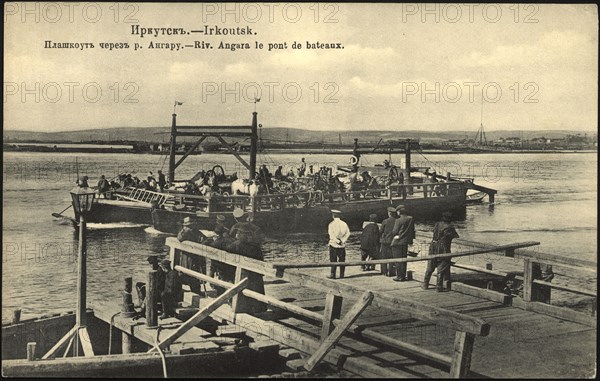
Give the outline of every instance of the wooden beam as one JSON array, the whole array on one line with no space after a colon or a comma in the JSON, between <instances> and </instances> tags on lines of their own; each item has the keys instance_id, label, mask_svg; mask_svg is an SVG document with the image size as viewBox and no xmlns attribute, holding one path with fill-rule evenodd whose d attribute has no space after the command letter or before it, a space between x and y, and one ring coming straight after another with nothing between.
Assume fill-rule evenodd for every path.
<instances>
[{"instance_id":1,"label":"wooden beam","mask_svg":"<svg viewBox=\"0 0 600 381\"><path fill-rule=\"evenodd\" d=\"M330 335L334 328L333 321L341 317L342 304L344 298L329 291L326 297L324 314L322 322L321 341L322 342Z\"/></svg>"},{"instance_id":2,"label":"wooden beam","mask_svg":"<svg viewBox=\"0 0 600 381\"><path fill-rule=\"evenodd\" d=\"M79 357L32 361L22 360L2 360L3 377L25 377L29 378L36 377L73 377L73 375L81 376L83 374L88 377L97 375L97 372L114 372L114 375L133 374L138 370L150 367L160 366L162 361L159 353L135 353L123 355L102 355L91 357ZM165 354L167 364L169 368L184 366L194 363L201 363L233 360L237 357L239 351L244 351L244 347L233 350L226 350L215 352L186 354L182 355Z\"/></svg>"},{"instance_id":3,"label":"wooden beam","mask_svg":"<svg viewBox=\"0 0 600 381\"><path fill-rule=\"evenodd\" d=\"M244 278L213 301L208 305L200 310L162 341L158 346L162 351L169 346L190 329L207 317L219 307L235 295L248 286L248 279ZM153 351L157 347L153 347L149 352Z\"/></svg>"},{"instance_id":4,"label":"wooden beam","mask_svg":"<svg viewBox=\"0 0 600 381\"><path fill-rule=\"evenodd\" d=\"M534 279L533 282L534 284L539 285L546 286L554 289L571 292L588 296L596 298L597 296L596 292L591 291L576 287L568 286L564 286L557 284L537 279Z\"/></svg>"},{"instance_id":5,"label":"wooden beam","mask_svg":"<svg viewBox=\"0 0 600 381\"><path fill-rule=\"evenodd\" d=\"M177 126L177 130L187 129L200 130L204 130L204 129L208 130L212 133L218 133L222 130L247 130L250 135L252 128L250 125L229 125L227 126Z\"/></svg>"},{"instance_id":6,"label":"wooden beam","mask_svg":"<svg viewBox=\"0 0 600 381\"><path fill-rule=\"evenodd\" d=\"M357 320L360 315L371 303L374 297L373 293L367 290L363 295L346 314L340 323L328 337L321 344L308 360L306 362L305 367L309 372L314 368L337 343L349 327Z\"/></svg>"},{"instance_id":7,"label":"wooden beam","mask_svg":"<svg viewBox=\"0 0 600 381\"><path fill-rule=\"evenodd\" d=\"M77 325L69 330L69 332L58 341L42 358L42 360L48 359L54 356L68 341L72 336L77 334L78 329Z\"/></svg>"},{"instance_id":8,"label":"wooden beam","mask_svg":"<svg viewBox=\"0 0 600 381\"><path fill-rule=\"evenodd\" d=\"M242 313L236 316L236 324L249 332L266 336L285 345L307 354L311 354L315 352L321 344L311 336L296 331L291 332L290 328L274 321L266 321L248 314ZM399 378L414 377L414 374L407 373L395 368L382 367L379 360L372 359L365 356L358 358L349 357L350 352L340 348L334 348L326 355L325 360L331 364L355 374L360 375L373 376L385 378ZM215 311L214 316L231 321L233 314L229 305L224 305Z\"/></svg>"},{"instance_id":9,"label":"wooden beam","mask_svg":"<svg viewBox=\"0 0 600 381\"><path fill-rule=\"evenodd\" d=\"M512 298L512 306L518 308L554 317L558 319L569 321L593 327L597 327L597 320L595 316L590 315L575 311L566 307L561 307L539 302L526 302L519 298Z\"/></svg>"},{"instance_id":10,"label":"wooden beam","mask_svg":"<svg viewBox=\"0 0 600 381\"><path fill-rule=\"evenodd\" d=\"M450 378L465 378L468 374L470 370L471 360L475 336L469 333L458 331L460 332L456 332L454 344L454 351L452 357L452 363L450 371Z\"/></svg>"},{"instance_id":11,"label":"wooden beam","mask_svg":"<svg viewBox=\"0 0 600 381\"><path fill-rule=\"evenodd\" d=\"M540 244L540 242L532 241L525 242L498 246L496 246L490 248L469 250L455 253L439 254L432 256L426 256L415 258L407 258L389 259L365 261L356 261L329 263L288 263L278 262L272 263L272 267L280 269L297 268L315 268L337 266L360 266L370 264L382 264L426 261L432 259L452 258L479 254L483 254L498 251L503 251L509 248L514 248L535 246Z\"/></svg>"},{"instance_id":12,"label":"wooden beam","mask_svg":"<svg viewBox=\"0 0 600 381\"><path fill-rule=\"evenodd\" d=\"M175 164L175 168L177 168L197 147L205 140L207 136L203 136L191 147L188 150Z\"/></svg>"},{"instance_id":13,"label":"wooden beam","mask_svg":"<svg viewBox=\"0 0 600 381\"><path fill-rule=\"evenodd\" d=\"M80 342L83 349L84 355L86 357L93 357L94 353L90 337L86 327L82 327L78 330L79 342Z\"/></svg>"},{"instance_id":14,"label":"wooden beam","mask_svg":"<svg viewBox=\"0 0 600 381\"><path fill-rule=\"evenodd\" d=\"M250 165L234 150L231 147L221 136L217 136L217 138L228 150L233 156L237 158L240 163L247 169L250 169ZM253 174L251 174L250 179L254 178Z\"/></svg>"}]
</instances>

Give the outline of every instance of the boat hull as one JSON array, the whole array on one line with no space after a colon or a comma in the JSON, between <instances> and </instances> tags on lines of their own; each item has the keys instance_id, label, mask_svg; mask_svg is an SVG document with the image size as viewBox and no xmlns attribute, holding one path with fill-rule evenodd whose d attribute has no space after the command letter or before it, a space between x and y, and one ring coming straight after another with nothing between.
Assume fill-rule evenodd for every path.
<instances>
[{"instance_id":1,"label":"boat hull","mask_svg":"<svg viewBox=\"0 0 600 381\"><path fill-rule=\"evenodd\" d=\"M328 225L331 220L331 209L339 209L342 213L342 219L348 223L351 229L360 229L364 221L368 220L370 214L376 214L379 221L387 217L387 207L391 206L405 205L408 214L419 220L436 218L443 212L448 211L459 214L464 210L465 194L458 194L454 196L411 199L394 199L390 202L388 198L360 200L349 202L343 201L327 203L309 207L288 208L281 210L259 210L254 213L254 223L267 232L303 232L326 231ZM154 209L152 213L152 222L155 229L165 233L176 234L181 229L183 218L188 217L195 218L199 229L212 230L215 226L217 213L212 213L207 216L198 216L192 212L180 211L165 209ZM230 226L234 221L231 212L222 212Z\"/></svg>"}]
</instances>

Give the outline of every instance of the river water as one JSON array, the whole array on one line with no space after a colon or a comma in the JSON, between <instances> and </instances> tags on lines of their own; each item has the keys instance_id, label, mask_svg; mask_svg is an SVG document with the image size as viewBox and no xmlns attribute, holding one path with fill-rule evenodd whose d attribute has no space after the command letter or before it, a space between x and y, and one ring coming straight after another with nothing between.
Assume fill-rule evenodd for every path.
<instances>
[{"instance_id":1,"label":"river water","mask_svg":"<svg viewBox=\"0 0 600 381\"><path fill-rule=\"evenodd\" d=\"M166 157L155 155L43 153L7 152L3 155L2 311L3 320L9 318L13 309L22 308L22 319L49 313L74 310L76 306L76 270L77 236L72 226L52 218L51 213L60 211L70 205L69 190L74 186L77 175L88 175L92 186L103 173L109 178L123 172L134 173L143 178L151 171L166 170ZM412 166L432 166L440 175L449 171L455 176L474 177L477 184L497 189L496 202L492 208L488 204L468 206L465 220L455 222L462 239L501 244L526 241L541 241L538 251L592 260L597 257L597 153L511 154L448 154L424 156L414 153ZM124 277L133 276L135 281L144 281L147 268L146 257L151 254L166 254L165 237L146 226L115 224L88 224L88 304L98 299L119 301ZM323 234L289 234L269 237L264 246L266 260L327 261L327 235ZM177 178L188 178L201 169L210 169L219 163L227 174L243 169L231 155L206 154L188 158L177 172ZM595 290L596 274L589 271L579 272L555 267L556 277L554 281ZM300 156L285 154L259 155L258 162L268 164L274 173L275 164L293 168L299 166ZM348 165L347 155L305 155L307 163L316 166ZM360 259L358 243L360 232L353 232L349 241L347 260ZM580 303L582 298L557 293L553 303L570 305ZM389 156L372 154L361 158L363 166L382 163ZM431 232L435 221L417 222L417 231ZM498 262L495 270L523 265ZM403 155L392 156L393 164L402 165ZM71 208L64 213L73 216Z\"/></svg>"}]
</instances>

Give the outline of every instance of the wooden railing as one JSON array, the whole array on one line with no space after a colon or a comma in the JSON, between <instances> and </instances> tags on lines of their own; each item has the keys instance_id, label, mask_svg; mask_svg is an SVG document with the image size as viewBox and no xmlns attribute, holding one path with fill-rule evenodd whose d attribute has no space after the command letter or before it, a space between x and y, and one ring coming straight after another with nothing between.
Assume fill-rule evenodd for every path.
<instances>
[{"instance_id":1,"label":"wooden railing","mask_svg":"<svg viewBox=\"0 0 600 381\"><path fill-rule=\"evenodd\" d=\"M247 289L241 291L242 295L298 315L321 325L321 336L319 341L299 333L293 339L288 334L272 338L311 354L306 366L309 370L324 357L344 334L358 334L391 347L410 352L416 356L450 367L450 376L455 378L464 377L469 371L471 354L476 336L488 336L490 329L490 325L481 319L419 302L409 298L361 289L350 284L325 279L294 269L286 269L276 268L266 262L241 256L189 241L181 242L171 237L166 240L166 245L170 247L170 257L175 270L222 287L229 288L233 287L233 283L224 282L181 266L183 256L198 256L221 262L236 268L235 283L237 284L250 272L281 279L292 284L327 292L325 312L321 314ZM363 330L353 323L370 304L400 312L411 318L426 321L456 330L453 356L443 355L414 345L390 338L368 329ZM343 319L340 315L340 307L343 298L358 300ZM236 320L236 305L234 301L232 321ZM349 358L350 364L359 360Z\"/></svg>"},{"instance_id":2,"label":"wooden railing","mask_svg":"<svg viewBox=\"0 0 600 381\"><path fill-rule=\"evenodd\" d=\"M127 200L132 201L142 202L149 203L156 201L158 205L162 205L166 202L169 197L169 194L152 191L139 188L130 188L127 196L123 195L124 194L115 193L116 197Z\"/></svg>"}]
</instances>

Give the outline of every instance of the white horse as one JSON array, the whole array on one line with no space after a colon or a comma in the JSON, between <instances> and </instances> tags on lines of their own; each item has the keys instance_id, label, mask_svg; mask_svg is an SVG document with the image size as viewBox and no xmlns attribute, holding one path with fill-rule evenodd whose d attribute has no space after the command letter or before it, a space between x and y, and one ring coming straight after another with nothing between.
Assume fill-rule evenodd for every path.
<instances>
[{"instance_id":1,"label":"white horse","mask_svg":"<svg viewBox=\"0 0 600 381\"><path fill-rule=\"evenodd\" d=\"M260 183L256 180L249 180L237 179L231 183L231 190L233 195L243 194L247 195L254 196L258 195L261 189Z\"/></svg>"}]
</instances>

